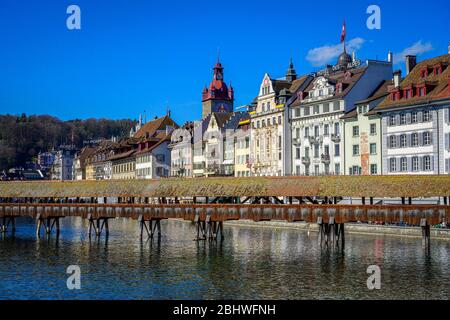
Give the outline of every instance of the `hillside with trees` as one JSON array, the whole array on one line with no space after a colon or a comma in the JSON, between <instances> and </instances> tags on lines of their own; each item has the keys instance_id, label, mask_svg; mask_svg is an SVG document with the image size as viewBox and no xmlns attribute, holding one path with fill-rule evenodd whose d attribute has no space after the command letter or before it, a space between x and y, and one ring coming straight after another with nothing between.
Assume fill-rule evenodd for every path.
<instances>
[{"instance_id":1,"label":"hillside with trees","mask_svg":"<svg viewBox=\"0 0 450 320\"><path fill-rule=\"evenodd\" d=\"M13 115L0 115L0 171L12 167L22 166L27 162L31 161L36 157L39 152L43 152L50 151L60 145L64 145L73 144L80 148L88 141L97 139L127 136L132 126L137 122L127 119L121 120L95 119L63 121L57 118L47 115L33 115L27 116L23 113L21 116Z\"/></svg>"}]
</instances>

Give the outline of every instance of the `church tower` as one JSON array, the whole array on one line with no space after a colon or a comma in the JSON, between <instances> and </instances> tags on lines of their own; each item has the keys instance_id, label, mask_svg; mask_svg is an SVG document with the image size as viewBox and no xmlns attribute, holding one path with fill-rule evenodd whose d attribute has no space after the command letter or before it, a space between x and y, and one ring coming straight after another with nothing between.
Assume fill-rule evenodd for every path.
<instances>
[{"instance_id":1,"label":"church tower","mask_svg":"<svg viewBox=\"0 0 450 320\"><path fill-rule=\"evenodd\" d=\"M213 69L213 78L209 86L204 88L202 94L202 118L204 118L209 114L216 112L233 112L234 92L232 87L228 88L224 80L223 71L224 69L221 64L219 58L216 64Z\"/></svg>"}]
</instances>

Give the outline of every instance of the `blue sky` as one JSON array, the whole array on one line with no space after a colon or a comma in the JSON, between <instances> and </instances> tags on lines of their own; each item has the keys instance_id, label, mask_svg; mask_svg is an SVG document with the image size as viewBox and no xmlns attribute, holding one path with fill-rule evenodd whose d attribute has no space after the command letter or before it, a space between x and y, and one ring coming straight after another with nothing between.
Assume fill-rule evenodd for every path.
<instances>
[{"instance_id":1,"label":"blue sky","mask_svg":"<svg viewBox=\"0 0 450 320\"><path fill-rule=\"evenodd\" d=\"M136 119L146 109L148 117L165 114L168 105L176 121L180 123L201 117L201 90L211 79L211 69L216 61L218 48L225 71L225 80L232 83L235 90L236 106L250 103L257 92L265 71L275 78L284 76L291 54L298 73L307 73L319 69L321 64L328 62L334 63L343 19L347 20L347 40L361 59L386 59L388 50L392 50L400 60L403 52L416 53L419 60L446 53L450 44L450 12L448 2L443 0L417 1L307 1L222 1L163 1L141 0L116 1L94 0L1 0L0 8L0 113L50 114L64 119L102 117L115 119L126 118ZM66 26L67 6L75 4L81 8L81 30L69 31ZM381 30L369 30L366 26L367 6L377 4L381 10ZM395 68L405 67L402 60Z\"/></svg>"}]
</instances>

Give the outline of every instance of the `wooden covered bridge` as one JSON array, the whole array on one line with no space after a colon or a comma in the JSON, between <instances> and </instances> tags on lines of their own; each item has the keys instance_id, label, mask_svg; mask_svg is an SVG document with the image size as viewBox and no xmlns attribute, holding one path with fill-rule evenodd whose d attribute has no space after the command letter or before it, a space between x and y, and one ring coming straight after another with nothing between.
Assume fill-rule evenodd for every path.
<instances>
[{"instance_id":1,"label":"wooden covered bridge","mask_svg":"<svg viewBox=\"0 0 450 320\"><path fill-rule=\"evenodd\" d=\"M448 223L450 218L450 176L324 176L320 177L292 177L202 178L147 180L44 182L0 182L0 227L2 232L15 231L16 217L27 216L37 219L37 235L43 231L48 234L54 231L60 233L59 220L64 217L77 216L89 220L89 236L94 230L96 237L109 232L108 219L121 217L136 219L140 222L141 236L145 233L150 237L160 233L160 220L174 218L190 220L197 224L197 240L222 238L223 221L245 219L260 221L268 220L303 221L319 224L319 242L337 244L344 242L344 224L348 222L364 222L405 223L422 228L423 244L429 245L430 225ZM398 198L398 204L387 204L379 199ZM343 199L358 198L358 204L344 204ZM435 198L434 204L421 204L424 198Z\"/></svg>"}]
</instances>

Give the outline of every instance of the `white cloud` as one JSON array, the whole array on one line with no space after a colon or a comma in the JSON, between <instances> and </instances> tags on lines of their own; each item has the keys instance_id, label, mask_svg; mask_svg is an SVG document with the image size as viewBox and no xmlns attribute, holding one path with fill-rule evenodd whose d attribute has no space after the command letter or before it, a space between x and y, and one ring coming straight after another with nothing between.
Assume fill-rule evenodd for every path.
<instances>
[{"instance_id":1,"label":"white cloud","mask_svg":"<svg viewBox=\"0 0 450 320\"><path fill-rule=\"evenodd\" d=\"M332 45L328 45L312 49L308 51L306 58L312 65L316 67L323 66L329 63L337 58L343 51L343 43ZM364 39L358 37L350 40L351 41L346 42L346 46L347 52L351 53L352 52L360 49L362 45L365 41Z\"/></svg>"},{"instance_id":2,"label":"white cloud","mask_svg":"<svg viewBox=\"0 0 450 320\"><path fill-rule=\"evenodd\" d=\"M417 55L433 50L432 44L430 42L424 43L423 44L421 39L408 48L406 48L400 52L393 55L393 64L397 64L404 61L406 55Z\"/></svg>"}]
</instances>

